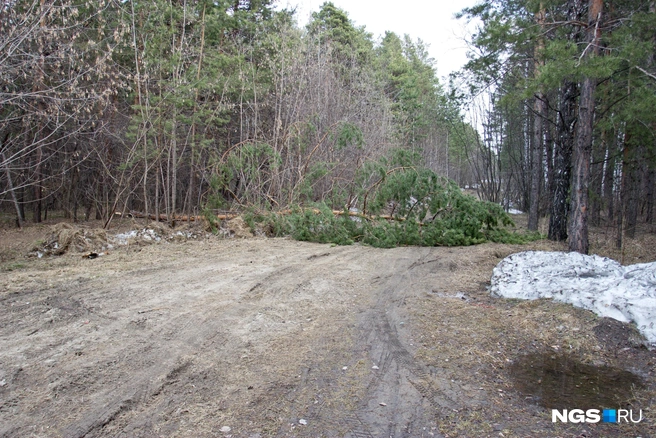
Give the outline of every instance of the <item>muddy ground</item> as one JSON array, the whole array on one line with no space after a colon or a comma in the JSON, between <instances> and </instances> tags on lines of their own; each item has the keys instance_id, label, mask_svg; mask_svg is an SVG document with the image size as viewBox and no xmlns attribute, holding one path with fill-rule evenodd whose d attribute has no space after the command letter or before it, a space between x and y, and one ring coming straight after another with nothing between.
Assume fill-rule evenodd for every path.
<instances>
[{"instance_id":1,"label":"muddy ground","mask_svg":"<svg viewBox=\"0 0 656 438\"><path fill-rule=\"evenodd\" d=\"M5 437L322 437L555 437L656 436L654 401L656 353L645 348L631 326L596 317L593 313L545 300L529 302L492 299L486 289L494 266L506 255L528 249L561 249L553 243L539 242L526 246L487 244L473 247L377 249L358 245L340 247L269 238L235 239L206 236L175 243L135 244L115 249L93 260L71 251L59 256L25 258L24 243L38 236L7 229L0 236L3 245L0 272L0 436ZM564 355L591 366L630 371L642 378L645 387L632 389L630 400L621 400L622 406L643 411L644 420L636 425L551 423L551 411L540 405L541 394L530 393L515 380L515 367L523 357ZM46 227L31 232L46 235Z\"/></svg>"}]
</instances>

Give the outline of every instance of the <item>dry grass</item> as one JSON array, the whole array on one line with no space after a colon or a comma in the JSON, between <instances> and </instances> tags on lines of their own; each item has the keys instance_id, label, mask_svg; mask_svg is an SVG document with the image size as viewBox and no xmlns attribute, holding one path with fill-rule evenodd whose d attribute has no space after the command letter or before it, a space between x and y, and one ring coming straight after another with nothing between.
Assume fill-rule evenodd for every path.
<instances>
[{"instance_id":1,"label":"dry grass","mask_svg":"<svg viewBox=\"0 0 656 438\"><path fill-rule=\"evenodd\" d=\"M462 248L445 248L439 257L427 261L435 272L444 274L439 277L440 290L432 289L428 284L423 295L409 296L404 302L411 316L407 324L416 335L414 355L422 363L441 376L456 380L459 385L485 393L485 402L477 407L464 409L439 423L440 432L445 436L481 437L488 436L523 437L534 436L567 437L582 436L583 426L553 424L545 409L538 406L514 389L510 366L517 358L530 353L566 353L587 364L637 370L644 374L649 390L636 391L634 405L644 410L647 418L652 417L655 407L654 395L656 368L656 355L635 343L635 330L626 325L610 326L607 339L598 335L604 320L587 311L549 300L523 301L491 298L487 289L493 268L505 257L516 252L530 250L567 251L567 244L542 240L525 245L486 244ZM640 226L636 239L626 239L623 249L617 249L615 230L607 227L597 227L590 230L591 253L612 258L626 264L656 261L656 234L648 227ZM323 326L320 332L304 331L308 344L321 347L315 349L315 362L323 372L342 368L338 357L349 356L328 342L351 338L350 334L331 332ZM261 389L263 399L268 391L278 394L283 398L297 398L297 405L314 405L316 394L304 393L303 398L291 389L298 378L294 373L294 364L290 362L282 367L279 374L280 386L271 385ZM586 424L586 436L656 436L654 421L645 421L638 430L624 425L612 428ZM351 364L337 387L345 389L332 399L323 400L329 408L337 399L353 400L347 389L354 386L370 368L358 362ZM293 414L272 401L263 410L261 405L249 414L267 423L267 415L288 418ZM292 337L272 349L261 351L266 363L273 363L279 353L294 346ZM0 232L0 248L5 248L4 243L12 242L25 231ZM28 234L34 238L43 238L49 231L48 227L34 228L41 235ZM525 228L526 216L514 216L519 229ZM541 220L542 232L546 233L546 220ZM347 350L354 347L348 344L339 344ZM11 246L12 256L20 251ZM458 291L464 295L465 299L455 295Z\"/></svg>"},{"instance_id":2,"label":"dry grass","mask_svg":"<svg viewBox=\"0 0 656 438\"><path fill-rule=\"evenodd\" d=\"M624 237L622 244L622 248L617 248L617 233L615 229L607 227L593 227L590 231L590 252L596 254L614 259L624 264L646 263L656 261L656 229L652 226L641 224L636 231L636 237L632 239Z\"/></svg>"},{"instance_id":3,"label":"dry grass","mask_svg":"<svg viewBox=\"0 0 656 438\"><path fill-rule=\"evenodd\" d=\"M652 436L655 430L653 420L635 426L617 425L611 429L602 424L581 426L553 424L546 409L538 406L515 389L509 366L519 358L532 353L560 355L565 354L582 363L597 367L605 366L637 372L646 379L647 389L635 391L633 406L644 410L647 416L655 409L653 395L656 371L656 354L643 347L638 332L629 325L597 317L592 312L550 300L521 301L491 298L485 287L489 282L492 270L501 259L513 253L527 250L568 251L566 243L543 240L524 245L485 244L467 248L454 248L451 262L456 269L443 289L413 302L418 333L425 334L418 343L416 358L438 370L453 367L467 372L457 374L462 384L478 389L487 396L487 402L476 409L464 410L440 423L440 432L445 436L540 436L563 437L588 436ZM615 259L626 264L656 261L656 237L647 227L640 227L636 239L626 240L623 250L615 249L615 231L599 228L590 229L591 253ZM515 217L519 229L525 224L526 216ZM452 295L454 291L466 292L466 300Z\"/></svg>"},{"instance_id":4,"label":"dry grass","mask_svg":"<svg viewBox=\"0 0 656 438\"><path fill-rule=\"evenodd\" d=\"M656 261L656 226L642 223L638 224L636 231L635 238L624 238L621 249L617 247L617 230L613 223L596 226L590 226L589 231L590 253L613 259L624 265L639 263L646 263ZM552 251L568 251L567 243L561 242L553 242L546 240L527 245L530 249ZM512 216L518 230L526 230L528 219L526 214ZM548 218L541 218L539 226L540 233L546 236L548 232Z\"/></svg>"}]
</instances>

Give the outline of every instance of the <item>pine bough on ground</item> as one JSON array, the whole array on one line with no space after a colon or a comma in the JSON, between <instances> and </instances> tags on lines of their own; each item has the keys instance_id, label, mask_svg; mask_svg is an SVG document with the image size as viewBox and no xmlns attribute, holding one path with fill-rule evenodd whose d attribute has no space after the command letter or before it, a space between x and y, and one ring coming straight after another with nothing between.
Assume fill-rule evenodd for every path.
<instances>
[{"instance_id":1,"label":"pine bough on ground","mask_svg":"<svg viewBox=\"0 0 656 438\"><path fill-rule=\"evenodd\" d=\"M528 251L511 255L500 262L494 270L491 282L491 291L494 296L509 298L526 299L550 298L579 307L591 310L600 316L609 317L624 322L633 321L652 346L656 346L656 262L623 266L613 260L594 255L589 256L578 253Z\"/></svg>"}]
</instances>

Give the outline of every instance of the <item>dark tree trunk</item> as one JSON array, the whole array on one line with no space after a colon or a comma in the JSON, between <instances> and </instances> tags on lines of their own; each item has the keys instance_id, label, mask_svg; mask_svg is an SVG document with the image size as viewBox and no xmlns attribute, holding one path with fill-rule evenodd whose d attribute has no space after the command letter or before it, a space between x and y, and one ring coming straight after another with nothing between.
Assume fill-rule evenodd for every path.
<instances>
[{"instance_id":1,"label":"dark tree trunk","mask_svg":"<svg viewBox=\"0 0 656 438\"><path fill-rule=\"evenodd\" d=\"M635 161L635 156L631 153L633 149L627 144L625 147L625 152L623 166L623 190L622 194L624 207L624 233L625 237L634 238L636 230L638 213L638 194L639 190L638 171L638 167Z\"/></svg>"},{"instance_id":2,"label":"dark tree trunk","mask_svg":"<svg viewBox=\"0 0 656 438\"><path fill-rule=\"evenodd\" d=\"M631 168L629 175L630 175L627 193L628 195L626 199L626 217L625 236L631 238L635 238L638 214L638 191L636 173L636 168Z\"/></svg>"},{"instance_id":3,"label":"dark tree trunk","mask_svg":"<svg viewBox=\"0 0 656 438\"><path fill-rule=\"evenodd\" d=\"M588 228L589 200L588 190L590 179L590 163L591 157L595 102L596 79L587 75L583 80L581 87L575 147L573 155L574 160L572 184L571 209L571 216L569 226L569 250L585 254L589 253ZM600 35L599 25L603 4L603 0L589 0L587 37L585 41L589 43L585 49L584 58L591 58L598 50Z\"/></svg>"},{"instance_id":4,"label":"dark tree trunk","mask_svg":"<svg viewBox=\"0 0 656 438\"><path fill-rule=\"evenodd\" d=\"M621 187L617 194L616 206L617 212L617 221L616 228L617 234L616 245L617 249L621 249L623 241L623 204L622 193L623 189L621 185ZM624 179L622 176L622 182Z\"/></svg>"},{"instance_id":5,"label":"dark tree trunk","mask_svg":"<svg viewBox=\"0 0 656 438\"><path fill-rule=\"evenodd\" d=\"M603 189L604 199L607 204L607 219L610 224L614 219L614 203L615 167L615 156L616 152L615 148L616 142L614 129L607 133L606 151L604 172Z\"/></svg>"},{"instance_id":6,"label":"dark tree trunk","mask_svg":"<svg viewBox=\"0 0 656 438\"><path fill-rule=\"evenodd\" d=\"M616 228L617 234L616 247L621 250L623 242L623 227L625 207L626 203L625 199L627 180L626 172L628 171L628 167L626 164L628 160L628 149L626 145L626 135L625 137L625 141L622 162L620 185L617 198L617 223Z\"/></svg>"},{"instance_id":7,"label":"dark tree trunk","mask_svg":"<svg viewBox=\"0 0 656 438\"><path fill-rule=\"evenodd\" d=\"M549 105L548 102L545 106L545 115L544 122L546 125L544 130L545 134L545 145L547 173L547 186L546 191L548 195L543 198L542 212L550 212L549 200L553 199L554 187L554 144L552 130L552 122L551 122L548 110Z\"/></svg>"},{"instance_id":8,"label":"dark tree trunk","mask_svg":"<svg viewBox=\"0 0 656 438\"><path fill-rule=\"evenodd\" d=\"M542 155L543 146L542 142L543 134L543 124L544 104L543 97L540 93L535 99L534 112L533 134L531 164L531 174L530 179L531 183L529 200L530 198L528 228L531 231L536 231L538 228L539 216L539 203L543 172L542 167Z\"/></svg>"},{"instance_id":9,"label":"dark tree trunk","mask_svg":"<svg viewBox=\"0 0 656 438\"><path fill-rule=\"evenodd\" d=\"M531 163L531 177L530 198L528 228L531 231L537 231L539 223L539 205L540 197L543 181L543 170L542 166L543 152L543 133L545 110L546 107L543 93L539 91L534 99L533 142L532 140ZM542 38L539 38L534 53L534 63L535 75L538 76L540 67L542 64L543 48L544 44ZM542 28L544 23L544 9L542 4L540 4L540 9L536 17L537 24Z\"/></svg>"},{"instance_id":10,"label":"dark tree trunk","mask_svg":"<svg viewBox=\"0 0 656 438\"><path fill-rule=\"evenodd\" d=\"M636 161L637 158L642 156L640 144L636 142L635 132L636 126L632 123L627 123L624 138L624 145L622 165L621 191L620 193L622 209L618 210L618 214L623 216L622 221L623 227L618 229L618 233L623 233L625 237L634 238L637 222L638 210L639 206L638 195L640 185L638 179L639 167Z\"/></svg>"},{"instance_id":11,"label":"dark tree trunk","mask_svg":"<svg viewBox=\"0 0 656 438\"><path fill-rule=\"evenodd\" d=\"M569 226L569 249L587 255L589 251L588 230L589 194L590 166L594 109L594 97L595 81L591 78L585 78L582 84L575 147L573 153L573 171L571 201L571 216Z\"/></svg>"},{"instance_id":12,"label":"dark tree trunk","mask_svg":"<svg viewBox=\"0 0 656 438\"><path fill-rule=\"evenodd\" d=\"M649 161L647 163L651 162L651 164L646 164L646 176L645 180L646 185L645 196L646 196L645 203L646 214L645 221L648 224L653 225L655 188L656 182L656 169L652 167L656 156L656 142L652 140L651 147L652 152ZM653 68L656 63L656 51L652 50L649 65ZM656 1L652 0L650 3L649 12L653 15L656 11ZM656 46L656 31L651 38L653 43L652 47ZM656 122L652 122L652 132L656 132Z\"/></svg>"},{"instance_id":13,"label":"dark tree trunk","mask_svg":"<svg viewBox=\"0 0 656 438\"><path fill-rule=\"evenodd\" d=\"M602 132L602 144L593 150L593 157L591 169L591 197L592 195L591 206L590 223L595 226L599 226L601 218L602 202L602 189L603 177L604 161L606 149L605 145L606 141L606 132Z\"/></svg>"},{"instance_id":14,"label":"dark tree trunk","mask_svg":"<svg viewBox=\"0 0 656 438\"><path fill-rule=\"evenodd\" d=\"M25 217L26 219L25 208L25 189L22 185L18 191L18 201L20 212L20 216L25 223Z\"/></svg>"},{"instance_id":15,"label":"dark tree trunk","mask_svg":"<svg viewBox=\"0 0 656 438\"><path fill-rule=\"evenodd\" d=\"M24 219L21 213L21 210L16 195L13 184L13 181L10 169L9 164L6 159L5 155L3 151L9 137L9 134L6 134L4 139L0 145L0 159L4 165L7 181L8 190L11 196L14 205L16 210L17 216L16 223L19 228L22 228L22 224Z\"/></svg>"},{"instance_id":16,"label":"dark tree trunk","mask_svg":"<svg viewBox=\"0 0 656 438\"><path fill-rule=\"evenodd\" d=\"M646 175L645 208L645 222L648 224L653 224L654 212L654 203L656 179L656 170L652 169L647 169Z\"/></svg>"},{"instance_id":17,"label":"dark tree trunk","mask_svg":"<svg viewBox=\"0 0 656 438\"><path fill-rule=\"evenodd\" d=\"M42 215L42 146L38 145L36 152L36 157L34 177L33 196L34 200L33 209L33 223L39 223L43 220L41 219Z\"/></svg>"},{"instance_id":18,"label":"dark tree trunk","mask_svg":"<svg viewBox=\"0 0 656 438\"><path fill-rule=\"evenodd\" d=\"M550 215L549 231L548 236L550 240L559 241L565 241L567 238L568 200L570 188L571 160L574 139L573 135L576 118L575 110L577 87L575 83L568 81L563 84L560 93L560 100L557 124L558 131L555 144L553 174L553 194Z\"/></svg>"}]
</instances>

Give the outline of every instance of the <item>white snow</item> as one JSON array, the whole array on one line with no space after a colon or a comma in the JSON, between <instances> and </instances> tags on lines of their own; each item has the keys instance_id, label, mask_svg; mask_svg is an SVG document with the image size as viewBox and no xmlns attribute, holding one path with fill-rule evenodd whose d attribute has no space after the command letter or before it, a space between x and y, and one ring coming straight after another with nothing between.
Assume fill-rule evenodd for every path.
<instances>
[{"instance_id":1,"label":"white snow","mask_svg":"<svg viewBox=\"0 0 656 438\"><path fill-rule=\"evenodd\" d=\"M500 262L494 270L491 281L491 291L494 296L510 298L527 299L550 298L579 307L591 310L600 316L613 318L625 322L633 321L639 330L652 345L656 345L656 262L623 266L613 260L594 255L589 256L578 253L528 251L511 255Z\"/></svg>"},{"instance_id":2,"label":"white snow","mask_svg":"<svg viewBox=\"0 0 656 438\"><path fill-rule=\"evenodd\" d=\"M114 239L118 245L126 245L128 241L128 239L133 238L135 238L138 234L137 230L132 230L125 233L119 233L114 236Z\"/></svg>"}]
</instances>

